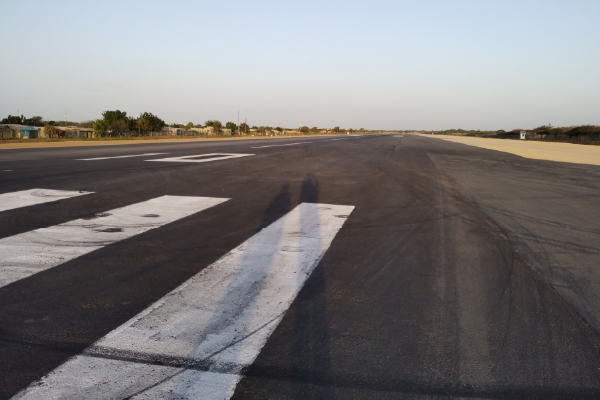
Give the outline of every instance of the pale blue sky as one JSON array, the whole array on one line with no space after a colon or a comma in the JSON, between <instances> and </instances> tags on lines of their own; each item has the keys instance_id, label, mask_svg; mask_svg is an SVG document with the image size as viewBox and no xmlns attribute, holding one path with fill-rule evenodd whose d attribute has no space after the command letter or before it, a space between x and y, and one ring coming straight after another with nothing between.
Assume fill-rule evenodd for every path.
<instances>
[{"instance_id":1,"label":"pale blue sky","mask_svg":"<svg viewBox=\"0 0 600 400\"><path fill-rule=\"evenodd\" d=\"M247 108L249 125L293 126L344 127L378 129L497 129L530 128L547 123L562 126L600 123L600 1L420 1L337 1L273 2L127 1L58 1L0 0L0 118L9 114L40 115L48 119L62 119L65 111L69 120L97 119L105 109L119 109L135 116L144 111L153 112L168 122L201 123L208 119L236 121L239 108L242 121Z\"/></svg>"}]
</instances>

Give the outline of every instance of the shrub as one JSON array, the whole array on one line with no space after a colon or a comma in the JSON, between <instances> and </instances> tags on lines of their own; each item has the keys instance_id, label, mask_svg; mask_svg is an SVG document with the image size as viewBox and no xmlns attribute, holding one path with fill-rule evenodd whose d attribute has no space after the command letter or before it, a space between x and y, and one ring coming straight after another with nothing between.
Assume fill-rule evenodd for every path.
<instances>
[{"instance_id":1,"label":"shrub","mask_svg":"<svg viewBox=\"0 0 600 400\"><path fill-rule=\"evenodd\" d=\"M44 128L45 136L49 138L53 138L57 136L57 131L55 127L53 125L47 124Z\"/></svg>"},{"instance_id":2,"label":"shrub","mask_svg":"<svg viewBox=\"0 0 600 400\"><path fill-rule=\"evenodd\" d=\"M600 134L600 127L595 126L591 125L583 125L585 126L580 126L572 129L566 132L566 134L570 137L581 136L585 136L596 135Z\"/></svg>"}]
</instances>

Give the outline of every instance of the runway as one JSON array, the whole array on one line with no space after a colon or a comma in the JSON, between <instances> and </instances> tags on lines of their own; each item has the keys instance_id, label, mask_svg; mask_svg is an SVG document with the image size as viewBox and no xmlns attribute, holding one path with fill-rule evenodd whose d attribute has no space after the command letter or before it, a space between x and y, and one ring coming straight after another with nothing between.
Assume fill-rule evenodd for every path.
<instances>
[{"instance_id":1,"label":"runway","mask_svg":"<svg viewBox=\"0 0 600 400\"><path fill-rule=\"evenodd\" d=\"M423 136L404 134L173 143L0 150L0 398L39 399L144 399L323 399L346 398L385 399L492 398L600 398L600 166L540 160Z\"/></svg>"}]
</instances>

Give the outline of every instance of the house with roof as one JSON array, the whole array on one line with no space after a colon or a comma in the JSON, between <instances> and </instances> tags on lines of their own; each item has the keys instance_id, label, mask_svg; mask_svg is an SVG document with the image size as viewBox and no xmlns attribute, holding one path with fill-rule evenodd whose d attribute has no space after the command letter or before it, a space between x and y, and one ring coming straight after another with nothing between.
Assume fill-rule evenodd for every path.
<instances>
[{"instance_id":1,"label":"house with roof","mask_svg":"<svg viewBox=\"0 0 600 400\"><path fill-rule=\"evenodd\" d=\"M16 124L2 124L0 127L0 137L3 139L19 139L40 138L40 128Z\"/></svg>"},{"instance_id":2,"label":"house with roof","mask_svg":"<svg viewBox=\"0 0 600 400\"><path fill-rule=\"evenodd\" d=\"M209 127L196 128L194 127L190 128L191 130L199 133L205 135L214 135L214 128L211 126L207 126Z\"/></svg>"}]
</instances>

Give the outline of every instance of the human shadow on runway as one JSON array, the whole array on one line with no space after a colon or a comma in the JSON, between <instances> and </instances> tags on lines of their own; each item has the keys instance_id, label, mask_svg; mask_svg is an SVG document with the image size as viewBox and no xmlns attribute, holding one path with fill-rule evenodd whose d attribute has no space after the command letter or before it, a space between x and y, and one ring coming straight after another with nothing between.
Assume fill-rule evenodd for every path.
<instances>
[{"instance_id":1,"label":"human shadow on runway","mask_svg":"<svg viewBox=\"0 0 600 400\"><path fill-rule=\"evenodd\" d=\"M253 311L258 307L263 289L277 254L277 239L267 246L259 236L253 235L247 242L238 259L239 265L213 312L213 316L202 329L195 346L189 357L192 364L202 360L209 371L220 373L223 377L221 385L225 387L235 387L247 361L245 357L248 350L244 345L245 339L251 339L255 332L250 327L255 325L257 316ZM213 377L201 374L195 376L191 365L183 368L174 375L164 377L153 384L156 386L163 382L174 380L169 399L178 399L194 386L198 387L211 385ZM262 220L255 233L258 233L291 212L291 202L289 190L289 184L285 184L264 211ZM232 329L234 323L236 327L236 334L242 339L206 356L205 344L212 337L227 334ZM214 357L219 358L220 353L226 353L225 361L215 361ZM262 255L260 264L256 264L257 250ZM252 276L248 275L248 268L253 269Z\"/></svg>"},{"instance_id":2,"label":"human shadow on runway","mask_svg":"<svg viewBox=\"0 0 600 400\"><path fill-rule=\"evenodd\" d=\"M294 325L293 354L291 374L292 392L290 397L297 399L323 399L334 398L334 392L332 388L333 380L331 368L331 340L327 315L327 285L325 272L326 268L325 262L321 260L314 270L289 311ZM303 181L298 203L319 203L319 180L312 174L307 174ZM302 215L302 221L312 221L317 217L313 215ZM313 209L306 212L314 213L317 211Z\"/></svg>"}]
</instances>

